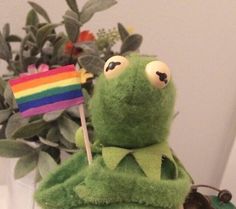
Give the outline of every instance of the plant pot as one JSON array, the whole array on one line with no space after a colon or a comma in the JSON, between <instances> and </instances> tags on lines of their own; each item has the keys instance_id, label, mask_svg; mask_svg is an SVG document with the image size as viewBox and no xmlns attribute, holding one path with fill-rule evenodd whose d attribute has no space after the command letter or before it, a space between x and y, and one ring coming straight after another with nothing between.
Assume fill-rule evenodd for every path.
<instances>
[{"instance_id":1,"label":"plant pot","mask_svg":"<svg viewBox=\"0 0 236 209\"><path fill-rule=\"evenodd\" d=\"M6 172L6 185L8 189L7 200L7 207L6 209L35 209L38 207L34 207L33 196L35 188L34 180L35 172L30 173L24 177L18 180L14 180L14 168L17 160L12 160L6 159L7 162L8 160L7 167L3 168Z\"/></svg>"}]
</instances>

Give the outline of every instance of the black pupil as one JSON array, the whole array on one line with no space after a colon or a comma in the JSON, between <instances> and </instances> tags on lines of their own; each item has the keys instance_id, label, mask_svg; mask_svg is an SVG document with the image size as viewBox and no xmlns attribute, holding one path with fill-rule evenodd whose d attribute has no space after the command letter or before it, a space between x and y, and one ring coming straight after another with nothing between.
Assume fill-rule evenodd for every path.
<instances>
[{"instance_id":1,"label":"black pupil","mask_svg":"<svg viewBox=\"0 0 236 209\"><path fill-rule=\"evenodd\" d=\"M162 73L158 71L156 73L159 77L160 81L165 82L165 85L168 81L167 78L167 74L166 73Z\"/></svg>"},{"instance_id":2,"label":"black pupil","mask_svg":"<svg viewBox=\"0 0 236 209\"><path fill-rule=\"evenodd\" d=\"M110 62L106 69L106 72L110 70L113 70L116 66L121 64L121 62Z\"/></svg>"}]
</instances>

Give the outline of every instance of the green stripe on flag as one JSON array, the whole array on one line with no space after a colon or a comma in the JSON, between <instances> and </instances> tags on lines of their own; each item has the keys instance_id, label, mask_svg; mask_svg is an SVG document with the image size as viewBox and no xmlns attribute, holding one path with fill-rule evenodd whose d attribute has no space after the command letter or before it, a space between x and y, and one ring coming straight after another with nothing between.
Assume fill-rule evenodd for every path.
<instances>
[{"instance_id":1,"label":"green stripe on flag","mask_svg":"<svg viewBox=\"0 0 236 209\"><path fill-rule=\"evenodd\" d=\"M74 90L80 90L81 88L82 87L78 84L74 84L76 85L71 85L62 87L58 87L47 90L27 96L16 99L16 101L19 105L20 104L34 100L39 99L46 97L55 95L67 92Z\"/></svg>"}]
</instances>

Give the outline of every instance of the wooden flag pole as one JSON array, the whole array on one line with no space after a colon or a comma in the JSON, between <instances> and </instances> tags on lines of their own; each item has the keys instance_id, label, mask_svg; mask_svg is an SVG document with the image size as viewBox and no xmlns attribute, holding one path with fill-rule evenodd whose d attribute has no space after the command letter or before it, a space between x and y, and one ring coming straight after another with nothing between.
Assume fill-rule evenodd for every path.
<instances>
[{"instance_id":1,"label":"wooden flag pole","mask_svg":"<svg viewBox=\"0 0 236 209\"><path fill-rule=\"evenodd\" d=\"M85 117L84 107L83 104L80 104L79 107L80 118L83 132L84 140L87 156L88 161L89 165L92 163L92 155L90 143L88 135L88 133Z\"/></svg>"}]
</instances>

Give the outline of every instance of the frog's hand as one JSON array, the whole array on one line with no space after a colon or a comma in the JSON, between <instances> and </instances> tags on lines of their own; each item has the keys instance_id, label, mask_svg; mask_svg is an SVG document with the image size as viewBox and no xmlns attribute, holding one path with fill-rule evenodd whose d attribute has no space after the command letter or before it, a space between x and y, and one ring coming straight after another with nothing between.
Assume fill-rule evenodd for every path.
<instances>
[{"instance_id":1,"label":"frog's hand","mask_svg":"<svg viewBox=\"0 0 236 209\"><path fill-rule=\"evenodd\" d=\"M78 204L82 202L74 192L73 189L74 185L77 185L83 181L85 175L87 164L87 160L86 155L82 150L71 157L71 158L66 161L54 171L45 178L39 186L35 194L35 198L36 200L42 208L55 209L61 209L68 205L74 205Z\"/></svg>"},{"instance_id":2,"label":"frog's hand","mask_svg":"<svg viewBox=\"0 0 236 209\"><path fill-rule=\"evenodd\" d=\"M76 146L80 149L84 149L85 151L85 146L83 134L83 130L81 126L80 128L77 129L75 136L75 142ZM92 153L101 153L102 146L99 140L94 138L91 138L90 136L91 148Z\"/></svg>"},{"instance_id":3,"label":"frog's hand","mask_svg":"<svg viewBox=\"0 0 236 209\"><path fill-rule=\"evenodd\" d=\"M190 182L188 177L182 169L178 167L179 171L178 179L172 180L153 180L149 178L130 174L123 172L115 172L109 169L105 168L102 164L102 159L98 158L89 169L90 170L83 183L75 187L75 191L79 197L85 201L86 203L97 204L128 203L144 204L159 208L178 208L182 204L190 189Z\"/></svg>"}]
</instances>

